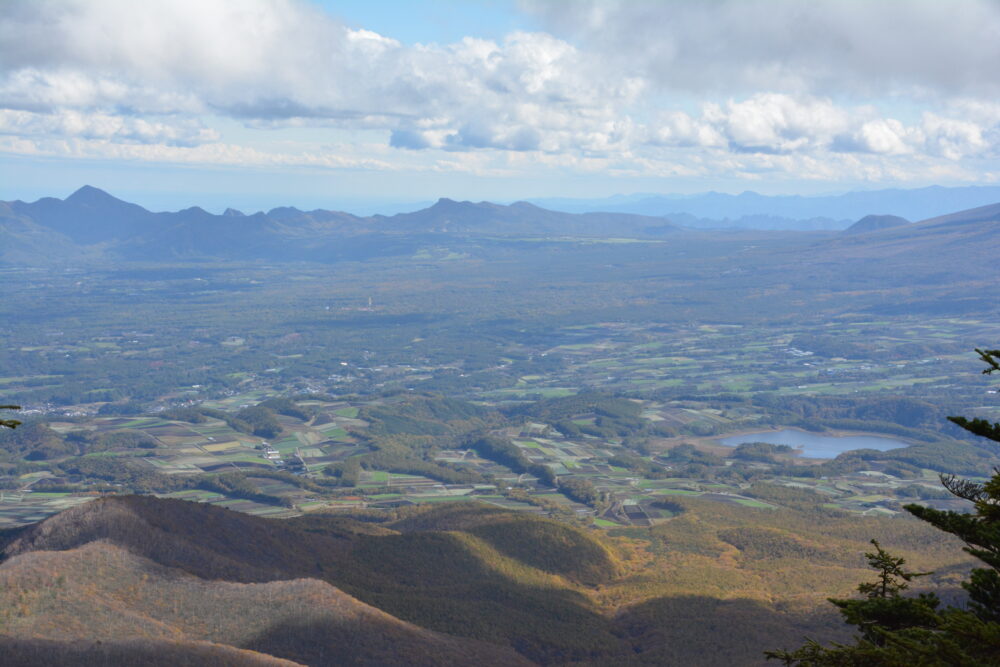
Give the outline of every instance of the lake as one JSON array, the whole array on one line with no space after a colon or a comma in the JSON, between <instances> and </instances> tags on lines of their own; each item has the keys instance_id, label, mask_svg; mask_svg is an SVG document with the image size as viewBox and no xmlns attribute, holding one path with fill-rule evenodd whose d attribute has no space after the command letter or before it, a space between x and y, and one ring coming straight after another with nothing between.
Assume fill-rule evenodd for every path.
<instances>
[{"instance_id":1,"label":"lake","mask_svg":"<svg viewBox=\"0 0 1000 667\"><path fill-rule=\"evenodd\" d=\"M720 444L732 447L751 442L763 442L772 444L787 445L800 450L802 456L812 458L831 459L844 452L860 449L871 449L883 451L909 446L905 442L890 438L874 436L834 436L817 434L794 429L786 429L778 431L752 433L725 437L717 440Z\"/></svg>"}]
</instances>

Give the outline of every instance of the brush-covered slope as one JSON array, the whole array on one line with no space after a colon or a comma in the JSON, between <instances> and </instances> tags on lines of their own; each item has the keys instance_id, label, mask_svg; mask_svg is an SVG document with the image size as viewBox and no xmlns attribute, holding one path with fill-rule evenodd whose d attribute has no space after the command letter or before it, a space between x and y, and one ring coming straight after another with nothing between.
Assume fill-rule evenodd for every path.
<instances>
[{"instance_id":1,"label":"brush-covered slope","mask_svg":"<svg viewBox=\"0 0 1000 667\"><path fill-rule=\"evenodd\" d=\"M810 245L792 246L776 251L762 248L745 253L747 279L775 287L771 297L794 301L807 299L816 304L817 289L827 292L820 300L848 296L868 305L858 309L882 315L905 313L909 315L935 314L951 316L990 312L996 309L987 292L995 282L997 256L1000 252L1000 204L928 220L857 234L842 234Z\"/></svg>"},{"instance_id":2,"label":"brush-covered slope","mask_svg":"<svg viewBox=\"0 0 1000 667\"><path fill-rule=\"evenodd\" d=\"M432 511L403 518L389 524L393 529L406 533L440 530L462 530L480 539L501 554L550 574L562 576L571 581L588 585L597 585L607 583L621 573L621 562L611 549L592 535L570 526L530 515L516 514L497 509L482 508L470 504L457 503L436 508Z\"/></svg>"},{"instance_id":3,"label":"brush-covered slope","mask_svg":"<svg viewBox=\"0 0 1000 667\"><path fill-rule=\"evenodd\" d=\"M79 667L83 665L90 667L201 667L207 665L214 667L301 667L302 664L251 651L200 641L134 639L118 640L58 640L0 637L0 652L5 667Z\"/></svg>"},{"instance_id":4,"label":"brush-covered slope","mask_svg":"<svg viewBox=\"0 0 1000 667\"><path fill-rule=\"evenodd\" d=\"M995 204L905 225L896 225L862 234L851 236L841 236L827 243L831 258L849 258L858 259L890 258L904 260L912 264L929 261L938 262L962 259L979 264L986 259L992 261L1000 247L1000 204Z\"/></svg>"},{"instance_id":5,"label":"brush-covered slope","mask_svg":"<svg viewBox=\"0 0 1000 667\"><path fill-rule=\"evenodd\" d=\"M67 550L98 541L107 541L166 566L178 568L204 578L249 582L321 574L321 563L312 554L326 554L326 560L334 560L347 547L343 540L295 531L287 523L262 520L252 516L203 504L144 496L107 497L70 509L43 521L0 535L0 558L6 558L33 551Z\"/></svg>"},{"instance_id":6,"label":"brush-covered slope","mask_svg":"<svg viewBox=\"0 0 1000 667\"><path fill-rule=\"evenodd\" d=\"M205 641L289 659L305 664L368 665L411 665L510 664L527 663L511 651L480 642L443 635L404 622L359 601L327 583L309 578L251 584L206 580L156 563L102 541L65 551L26 553L8 560L0 568L0 629L9 636L60 640L77 639L116 640L127 638L163 641Z\"/></svg>"},{"instance_id":7,"label":"brush-covered slope","mask_svg":"<svg viewBox=\"0 0 1000 667\"><path fill-rule=\"evenodd\" d=\"M80 506L0 537L0 551L11 563L49 551L80 550L96 543L111 544L123 552L206 579L234 582L279 582L306 577L322 580L381 610L426 629L512 647L533 660L580 660L613 654L621 647L608 620L579 587L609 581L620 569L613 551L587 531L544 519L471 506L456 510L454 506L413 511L395 521L378 524L358 522L335 516L310 516L288 521L268 520L197 503L137 496L104 499Z\"/></svg>"},{"instance_id":8,"label":"brush-covered slope","mask_svg":"<svg viewBox=\"0 0 1000 667\"><path fill-rule=\"evenodd\" d=\"M88 647L87 641L209 642L313 665L336 659L340 664L516 664L523 659L549 665L696 664L710 666L763 664L762 650L799 645L804 634L824 641L844 639L847 631L825 598L850 596L871 574L860 557L875 535L920 570L937 572L921 580L951 600L967 566L959 546L920 521L839 515L820 506L768 510L686 497L682 514L650 528L621 529L614 535L470 502L277 520L243 515L207 505L146 497L106 498L0 536L5 560L0 566L0 636L70 643L49 645L61 655Z\"/></svg>"}]
</instances>

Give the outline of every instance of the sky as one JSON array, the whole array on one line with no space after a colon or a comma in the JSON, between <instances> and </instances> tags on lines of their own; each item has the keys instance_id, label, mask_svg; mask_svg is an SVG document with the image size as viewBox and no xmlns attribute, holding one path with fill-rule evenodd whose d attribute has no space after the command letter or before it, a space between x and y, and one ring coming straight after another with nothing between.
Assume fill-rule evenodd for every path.
<instances>
[{"instance_id":1,"label":"sky","mask_svg":"<svg viewBox=\"0 0 1000 667\"><path fill-rule=\"evenodd\" d=\"M993 0L442 0L0 0L0 200L64 196L86 183L160 211L197 204L214 211L230 206L251 211L281 205L335 208L367 213L443 198L502 201L546 197L592 198L634 193L759 192L770 194L819 194L889 187L994 184L1000 179L1000 2Z\"/></svg>"}]
</instances>

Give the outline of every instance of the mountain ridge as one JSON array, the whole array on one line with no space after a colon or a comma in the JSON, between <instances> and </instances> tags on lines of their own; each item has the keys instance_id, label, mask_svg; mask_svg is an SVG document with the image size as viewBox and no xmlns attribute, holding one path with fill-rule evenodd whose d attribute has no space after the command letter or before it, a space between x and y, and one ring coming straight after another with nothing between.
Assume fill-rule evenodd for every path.
<instances>
[{"instance_id":1,"label":"mountain ridge","mask_svg":"<svg viewBox=\"0 0 1000 667\"><path fill-rule=\"evenodd\" d=\"M628 196L620 195L604 199L536 198L531 201L542 206L570 212L582 212L599 210L671 217L678 214L718 221L727 219L736 220L745 216L774 216L790 220L804 220L821 217L831 220L856 220L875 211L879 211L911 220L922 220L960 210L972 209L1000 200L1000 186L968 186L948 187L933 185L914 189L889 188L878 190L856 191L832 195L807 196L799 195L765 195L751 191L734 194L711 192L692 195L672 195L644 194Z\"/></svg>"},{"instance_id":2,"label":"mountain ridge","mask_svg":"<svg viewBox=\"0 0 1000 667\"><path fill-rule=\"evenodd\" d=\"M582 243L623 238L661 242L679 238L697 240L721 239L732 230L696 230L680 226L665 218L623 213L590 212L575 214L545 209L524 200L508 205L443 198L421 210L387 216L360 217L345 212L320 209L305 212L294 207L279 207L247 215L230 209L218 216L195 205L175 212L152 212L87 185L63 200L44 198L32 203L0 201L0 262L9 265L50 265L62 262L283 261L335 262L344 260L361 261L381 257L415 255L422 249L449 246L474 255L486 244L515 244L527 240L540 241L577 240ZM869 246L868 255L891 239L902 248L909 241L920 245L928 234L947 234L954 245L977 235L992 243L996 221L1000 220L1000 204L991 204L909 224L902 218L887 215L863 217L835 242L822 247L849 247L857 237ZM803 232L772 232L789 234L805 252L811 238ZM814 220L816 227L825 226L821 219Z\"/></svg>"},{"instance_id":3,"label":"mountain ridge","mask_svg":"<svg viewBox=\"0 0 1000 667\"><path fill-rule=\"evenodd\" d=\"M619 235L657 237L676 229L668 220L625 214L573 214L546 210L522 201L511 205L441 199L427 209L388 216L359 217L345 212L320 209L305 212L294 207L278 207L249 215L230 209L218 216L195 205L175 212L151 212L87 184L65 199L45 198L29 203L18 201L0 203L0 233L12 238L1 257L8 263L33 259L41 263L96 254L133 261L196 260L218 259L309 260L323 261L357 253L364 256L414 251L413 243L400 242L400 238L416 234L507 237L564 235L590 237ZM386 237L401 237L389 242Z\"/></svg>"}]
</instances>

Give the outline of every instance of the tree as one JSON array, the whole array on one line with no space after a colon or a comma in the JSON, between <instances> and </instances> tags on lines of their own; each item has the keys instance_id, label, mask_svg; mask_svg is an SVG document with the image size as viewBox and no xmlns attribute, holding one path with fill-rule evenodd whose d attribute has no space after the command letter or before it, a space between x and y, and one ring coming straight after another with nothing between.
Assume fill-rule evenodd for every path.
<instances>
[{"instance_id":1,"label":"tree","mask_svg":"<svg viewBox=\"0 0 1000 667\"><path fill-rule=\"evenodd\" d=\"M952 494L973 503L973 512L967 514L940 510L913 504L904 507L907 511L939 529L957 536L966 543L965 551L985 565L972 570L969 580L961 584L970 597L966 608L939 608L939 600L931 593L907 598L900 594L912 578L925 574L904 571L904 559L891 556L873 539L877 551L867 554L869 564L880 573L877 581L859 585L859 591L867 597L859 600L831 600L840 610L846 621L861 630L854 644L837 644L825 647L811 640L795 651L767 651L766 657L801 666L1000 665L1000 468L995 468L989 481L982 483L946 475L941 476L942 485ZM949 416L950 421L978 436L1000 443L1000 423ZM991 374L1000 370L1000 350L975 350L987 367L982 373Z\"/></svg>"},{"instance_id":2,"label":"tree","mask_svg":"<svg viewBox=\"0 0 1000 667\"><path fill-rule=\"evenodd\" d=\"M13 419L0 419L0 428L9 428L13 429L20 425L23 422ZM17 405L0 405L0 410L19 410L22 408Z\"/></svg>"}]
</instances>

